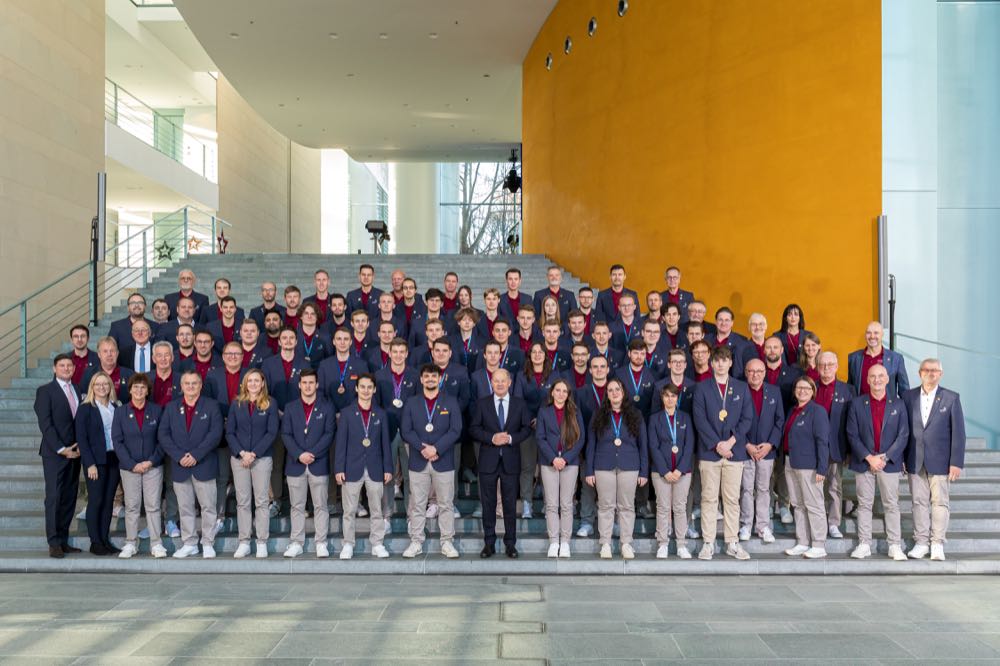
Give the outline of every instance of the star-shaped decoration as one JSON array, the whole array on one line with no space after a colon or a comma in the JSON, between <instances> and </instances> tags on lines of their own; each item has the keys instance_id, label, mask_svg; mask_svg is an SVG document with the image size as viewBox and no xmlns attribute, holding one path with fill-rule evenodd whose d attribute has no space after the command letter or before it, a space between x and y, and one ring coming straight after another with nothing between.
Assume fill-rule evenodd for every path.
<instances>
[{"instance_id":1,"label":"star-shaped decoration","mask_svg":"<svg viewBox=\"0 0 1000 666\"><path fill-rule=\"evenodd\" d=\"M168 244L164 239L159 245L155 245L154 249L156 252L156 257L157 261L163 260L172 261L175 248Z\"/></svg>"},{"instance_id":2,"label":"star-shaped decoration","mask_svg":"<svg viewBox=\"0 0 1000 666\"><path fill-rule=\"evenodd\" d=\"M220 230L220 232L216 240L218 244L219 254L225 254L229 243L228 239L225 238L224 231Z\"/></svg>"},{"instance_id":3,"label":"star-shaped decoration","mask_svg":"<svg viewBox=\"0 0 1000 666\"><path fill-rule=\"evenodd\" d=\"M188 253L194 253L198 251L203 241L201 238L196 237L192 237L187 241L188 247Z\"/></svg>"}]
</instances>

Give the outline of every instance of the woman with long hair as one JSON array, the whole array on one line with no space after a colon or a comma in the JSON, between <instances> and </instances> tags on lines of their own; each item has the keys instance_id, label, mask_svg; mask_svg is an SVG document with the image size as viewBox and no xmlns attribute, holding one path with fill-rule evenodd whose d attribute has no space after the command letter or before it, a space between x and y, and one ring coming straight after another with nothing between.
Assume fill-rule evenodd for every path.
<instances>
[{"instance_id":1,"label":"woman with long hair","mask_svg":"<svg viewBox=\"0 0 1000 666\"><path fill-rule=\"evenodd\" d=\"M277 403L269 398L264 374L258 369L251 369L244 375L235 401L231 404L226 422L226 439L232 455L230 462L237 503L237 517L239 544L233 556L238 559L245 558L250 552L251 524L256 528L256 558L267 558L267 542L269 535L269 493L274 441L279 431ZM252 498L255 515L251 510Z\"/></svg>"},{"instance_id":2,"label":"woman with long hair","mask_svg":"<svg viewBox=\"0 0 1000 666\"><path fill-rule=\"evenodd\" d=\"M556 321L559 325L561 330L563 330L563 324L560 314L560 305L558 299L550 293L545 295L541 301L540 306L541 310L537 317L536 325L541 329L544 324L552 320Z\"/></svg>"},{"instance_id":3,"label":"woman with long hair","mask_svg":"<svg viewBox=\"0 0 1000 666\"><path fill-rule=\"evenodd\" d=\"M624 385L620 379L615 378L608 381L604 399L592 418L585 451L586 473L585 481L596 489L598 500L598 527L601 559L612 558L611 540L614 516L617 510L622 557L627 560L636 557L632 546L635 515L635 488L645 486L648 480L648 460L647 433L641 412L627 400Z\"/></svg>"},{"instance_id":4,"label":"woman with long hair","mask_svg":"<svg viewBox=\"0 0 1000 666\"><path fill-rule=\"evenodd\" d=\"M535 433L541 466L541 477L543 485L546 523L549 540L548 557L570 557L570 541L573 519L573 499L579 474L579 462L585 439L583 419L573 400L573 389L565 379L559 378L552 383L545 406L539 410L536 422Z\"/></svg>"},{"instance_id":5,"label":"woman with long hair","mask_svg":"<svg viewBox=\"0 0 1000 666\"><path fill-rule=\"evenodd\" d=\"M802 343L798 363L799 368L803 371L803 374L807 376L815 382L819 382L818 361L819 356L822 351L821 342L818 336L813 333L805 330L802 335Z\"/></svg>"},{"instance_id":6,"label":"woman with long hair","mask_svg":"<svg viewBox=\"0 0 1000 666\"><path fill-rule=\"evenodd\" d=\"M817 389L812 379L804 376L798 378L793 387L795 405L785 422L781 446L785 459L784 472L794 513L796 545L784 552L790 556L803 556L810 559L826 557L825 542L827 534L827 521L824 503L824 483L829 464L829 416L824 408L814 401Z\"/></svg>"},{"instance_id":7,"label":"woman with long hair","mask_svg":"<svg viewBox=\"0 0 1000 666\"><path fill-rule=\"evenodd\" d=\"M110 542L110 524L112 517L114 497L120 481L119 462L112 442L112 428L115 411L118 403L112 378L103 371L98 371L92 377L85 397L77 410L75 421L75 431L85 475L88 494L86 520L91 553L101 556L116 554L122 552Z\"/></svg>"},{"instance_id":8,"label":"woman with long hair","mask_svg":"<svg viewBox=\"0 0 1000 666\"><path fill-rule=\"evenodd\" d=\"M789 365L795 365L798 361L804 339L804 334L808 332L803 311L798 304L790 303L783 310L780 330L771 334L781 340L784 348L785 362Z\"/></svg>"}]
</instances>

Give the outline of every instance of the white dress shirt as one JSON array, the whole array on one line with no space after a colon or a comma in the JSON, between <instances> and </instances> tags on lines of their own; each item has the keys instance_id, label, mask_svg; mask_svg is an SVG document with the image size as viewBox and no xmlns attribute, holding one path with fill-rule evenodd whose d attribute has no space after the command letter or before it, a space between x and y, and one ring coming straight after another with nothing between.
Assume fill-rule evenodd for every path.
<instances>
[{"instance_id":1,"label":"white dress shirt","mask_svg":"<svg viewBox=\"0 0 1000 666\"><path fill-rule=\"evenodd\" d=\"M145 372L148 373L152 370L151 349L151 343L148 342L144 345L135 347L132 367L136 372L140 372L140 354L143 353L145 362Z\"/></svg>"},{"instance_id":2,"label":"white dress shirt","mask_svg":"<svg viewBox=\"0 0 1000 666\"><path fill-rule=\"evenodd\" d=\"M921 388L920 395L920 405L921 417L923 426L926 426L932 411L938 387L936 385L929 393L925 392L923 388Z\"/></svg>"}]
</instances>

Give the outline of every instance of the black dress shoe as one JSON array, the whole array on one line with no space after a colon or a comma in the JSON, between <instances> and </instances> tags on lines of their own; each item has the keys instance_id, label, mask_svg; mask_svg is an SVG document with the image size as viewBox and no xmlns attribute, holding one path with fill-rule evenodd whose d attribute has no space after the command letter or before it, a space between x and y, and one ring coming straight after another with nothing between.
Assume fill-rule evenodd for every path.
<instances>
[{"instance_id":1,"label":"black dress shoe","mask_svg":"<svg viewBox=\"0 0 1000 666\"><path fill-rule=\"evenodd\" d=\"M49 557L58 559L62 559L66 556L60 546L49 546Z\"/></svg>"},{"instance_id":2,"label":"black dress shoe","mask_svg":"<svg viewBox=\"0 0 1000 666\"><path fill-rule=\"evenodd\" d=\"M79 548L73 547L68 544L64 544L60 547L64 554L69 554L80 553L83 551Z\"/></svg>"},{"instance_id":3,"label":"black dress shoe","mask_svg":"<svg viewBox=\"0 0 1000 666\"><path fill-rule=\"evenodd\" d=\"M516 559L520 556L515 546L506 546L505 552L507 557L512 559Z\"/></svg>"},{"instance_id":4,"label":"black dress shoe","mask_svg":"<svg viewBox=\"0 0 1000 666\"><path fill-rule=\"evenodd\" d=\"M495 554L495 547L490 545L485 545L479 554L482 559L486 559L490 557Z\"/></svg>"},{"instance_id":5,"label":"black dress shoe","mask_svg":"<svg viewBox=\"0 0 1000 666\"><path fill-rule=\"evenodd\" d=\"M90 553L97 556L106 556L111 553L101 544L92 544L89 549Z\"/></svg>"},{"instance_id":6,"label":"black dress shoe","mask_svg":"<svg viewBox=\"0 0 1000 666\"><path fill-rule=\"evenodd\" d=\"M105 543L104 545L105 549L109 551L110 554L115 555L119 554L122 550L110 543Z\"/></svg>"}]
</instances>

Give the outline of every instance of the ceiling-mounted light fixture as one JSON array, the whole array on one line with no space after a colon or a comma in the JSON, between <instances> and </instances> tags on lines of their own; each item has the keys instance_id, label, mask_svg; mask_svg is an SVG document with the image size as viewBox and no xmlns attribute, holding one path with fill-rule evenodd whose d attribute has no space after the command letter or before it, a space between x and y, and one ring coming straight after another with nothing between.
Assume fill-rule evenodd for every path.
<instances>
[{"instance_id":1,"label":"ceiling-mounted light fixture","mask_svg":"<svg viewBox=\"0 0 1000 666\"><path fill-rule=\"evenodd\" d=\"M516 166L518 160L516 148L511 150L511 155L508 161L511 163L511 168L504 180L503 189L510 191L512 194L516 194L521 188L522 184L522 177L517 173Z\"/></svg>"}]
</instances>

